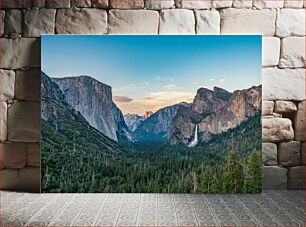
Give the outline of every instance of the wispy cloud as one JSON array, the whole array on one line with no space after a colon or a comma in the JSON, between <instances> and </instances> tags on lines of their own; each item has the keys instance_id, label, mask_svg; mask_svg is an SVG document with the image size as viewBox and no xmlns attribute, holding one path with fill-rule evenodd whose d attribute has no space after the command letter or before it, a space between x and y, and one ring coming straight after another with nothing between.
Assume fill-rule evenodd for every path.
<instances>
[{"instance_id":1,"label":"wispy cloud","mask_svg":"<svg viewBox=\"0 0 306 227\"><path fill-rule=\"evenodd\" d=\"M222 84L227 80L224 78L222 79L221 79L218 81Z\"/></svg>"},{"instance_id":2,"label":"wispy cloud","mask_svg":"<svg viewBox=\"0 0 306 227\"><path fill-rule=\"evenodd\" d=\"M129 97L125 96L114 96L113 99L116 103L117 102L129 103L133 101L133 99Z\"/></svg>"},{"instance_id":3,"label":"wispy cloud","mask_svg":"<svg viewBox=\"0 0 306 227\"><path fill-rule=\"evenodd\" d=\"M174 84L170 84L163 86L163 87L167 89L171 89L176 88L176 85Z\"/></svg>"},{"instance_id":4,"label":"wispy cloud","mask_svg":"<svg viewBox=\"0 0 306 227\"><path fill-rule=\"evenodd\" d=\"M134 99L134 100L128 103L127 102L123 102L117 103L119 107L124 113L124 114L129 113L133 113L142 114L146 111L151 111L155 112L162 108L176 104L182 102L192 102L193 99L195 94L194 94L190 92L181 92L169 91L167 92L157 92L151 93L148 95L138 99Z\"/></svg>"}]
</instances>

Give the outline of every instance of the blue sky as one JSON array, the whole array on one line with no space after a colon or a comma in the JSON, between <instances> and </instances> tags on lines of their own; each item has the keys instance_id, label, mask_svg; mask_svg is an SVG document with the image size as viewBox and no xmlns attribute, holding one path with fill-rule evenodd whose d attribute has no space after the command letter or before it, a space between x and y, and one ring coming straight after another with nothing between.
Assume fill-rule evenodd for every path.
<instances>
[{"instance_id":1,"label":"blue sky","mask_svg":"<svg viewBox=\"0 0 306 227\"><path fill-rule=\"evenodd\" d=\"M115 102L124 113L135 113L142 114L147 110L155 111L163 107L182 101L191 102L197 91L200 87L222 87L230 91L247 88L253 85L261 85L261 36L200 36L138 36L127 35L121 36L117 35L74 35L68 36L64 35L48 36L42 36L42 70L51 77L59 77L87 75L111 86Z\"/></svg>"}]
</instances>

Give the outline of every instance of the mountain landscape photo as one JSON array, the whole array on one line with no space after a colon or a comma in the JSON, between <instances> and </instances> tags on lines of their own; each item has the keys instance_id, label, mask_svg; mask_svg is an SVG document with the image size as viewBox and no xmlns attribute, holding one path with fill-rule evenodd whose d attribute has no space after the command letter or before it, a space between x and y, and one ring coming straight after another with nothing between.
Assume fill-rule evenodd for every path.
<instances>
[{"instance_id":1,"label":"mountain landscape photo","mask_svg":"<svg viewBox=\"0 0 306 227\"><path fill-rule=\"evenodd\" d=\"M41 187L43 192L107 192L118 193L122 192L163 193L261 193L261 105L262 101L261 70L261 36L167 36L163 37L151 36L42 36L42 57L41 88L42 96L41 119L41 152L42 172ZM253 61L246 61L246 51L252 52ZM223 59L223 67L216 66ZM185 48L179 49L175 42ZM186 58L194 55L192 59Z\"/></svg>"}]
</instances>

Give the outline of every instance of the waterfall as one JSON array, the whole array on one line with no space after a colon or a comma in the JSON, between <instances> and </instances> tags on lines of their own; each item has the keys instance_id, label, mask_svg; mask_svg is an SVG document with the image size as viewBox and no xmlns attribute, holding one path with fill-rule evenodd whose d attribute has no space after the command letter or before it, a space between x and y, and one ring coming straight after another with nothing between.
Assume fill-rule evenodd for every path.
<instances>
[{"instance_id":1,"label":"waterfall","mask_svg":"<svg viewBox=\"0 0 306 227\"><path fill-rule=\"evenodd\" d=\"M195 130L194 140L187 146L189 147L195 147L198 143L198 125L196 125Z\"/></svg>"}]
</instances>

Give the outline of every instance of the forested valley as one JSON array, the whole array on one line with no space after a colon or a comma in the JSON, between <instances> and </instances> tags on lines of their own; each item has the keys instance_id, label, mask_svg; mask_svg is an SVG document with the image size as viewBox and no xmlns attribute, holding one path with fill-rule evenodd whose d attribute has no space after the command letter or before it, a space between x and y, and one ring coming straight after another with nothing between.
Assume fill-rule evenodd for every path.
<instances>
[{"instance_id":1,"label":"forested valley","mask_svg":"<svg viewBox=\"0 0 306 227\"><path fill-rule=\"evenodd\" d=\"M171 146L165 143L118 144L114 141L99 138L99 133L87 126L82 128L76 123L64 128L59 129L49 122L42 119L42 192L152 192L209 193L220 192L229 193L252 192L261 192L261 132L260 113L243 122L237 127L226 132L215 136L208 142L199 144L193 148L182 145Z\"/></svg>"}]
</instances>

